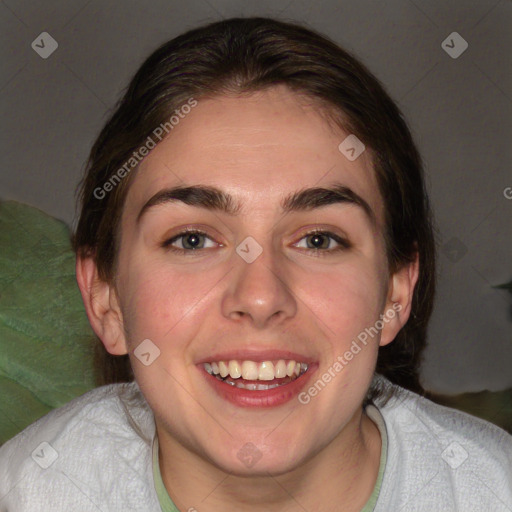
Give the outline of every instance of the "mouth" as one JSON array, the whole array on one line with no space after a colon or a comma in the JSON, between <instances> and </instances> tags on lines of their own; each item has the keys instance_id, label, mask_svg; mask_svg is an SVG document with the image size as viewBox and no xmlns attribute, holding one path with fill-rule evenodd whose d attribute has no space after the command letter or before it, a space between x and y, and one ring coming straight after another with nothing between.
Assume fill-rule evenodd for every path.
<instances>
[{"instance_id":1,"label":"mouth","mask_svg":"<svg viewBox=\"0 0 512 512\"><path fill-rule=\"evenodd\" d=\"M221 397L239 406L252 407L273 407L287 402L300 392L318 364L294 359L282 359L257 361L236 359L215 360L198 364L208 382Z\"/></svg>"},{"instance_id":2,"label":"mouth","mask_svg":"<svg viewBox=\"0 0 512 512\"><path fill-rule=\"evenodd\" d=\"M206 372L229 385L234 386L240 389L246 389L252 391L272 389L289 383L305 373L308 369L308 363L300 363L294 360L281 360L275 361L264 361L260 363L248 360L240 361L235 360L204 363L203 366Z\"/></svg>"}]
</instances>

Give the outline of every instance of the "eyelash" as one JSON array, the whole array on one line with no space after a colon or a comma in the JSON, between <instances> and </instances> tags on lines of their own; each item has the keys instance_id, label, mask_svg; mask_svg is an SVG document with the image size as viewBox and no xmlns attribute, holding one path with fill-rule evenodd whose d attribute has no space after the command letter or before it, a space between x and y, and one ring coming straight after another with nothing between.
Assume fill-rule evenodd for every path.
<instances>
[{"instance_id":1,"label":"eyelash","mask_svg":"<svg viewBox=\"0 0 512 512\"><path fill-rule=\"evenodd\" d=\"M313 230L306 233L300 238L300 241L309 236L318 235L326 236L333 239L339 246L333 249L306 248L305 251L311 251L316 257L324 257L329 255L335 253L349 249L352 247L351 243L347 240L331 232L322 230ZM173 247L171 244L188 235L194 234L206 237L213 241L206 232L196 229L183 231L162 243L163 248L178 254L189 256L193 255L196 251L200 251L202 249L185 249Z\"/></svg>"}]
</instances>

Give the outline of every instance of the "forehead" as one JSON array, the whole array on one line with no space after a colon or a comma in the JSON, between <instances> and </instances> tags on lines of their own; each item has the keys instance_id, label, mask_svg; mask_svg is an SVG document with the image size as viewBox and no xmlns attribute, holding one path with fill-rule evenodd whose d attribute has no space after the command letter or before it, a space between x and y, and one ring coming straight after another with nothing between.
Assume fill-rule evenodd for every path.
<instances>
[{"instance_id":1,"label":"forehead","mask_svg":"<svg viewBox=\"0 0 512 512\"><path fill-rule=\"evenodd\" d=\"M383 206L375 177L369 149L365 150L356 160L350 161L338 147L350 135L328 121L316 102L281 86L244 96L220 96L209 99L199 99L197 105L175 125L170 133L141 163L130 187L125 207L126 215L134 217L149 198L161 190L175 186L204 185L214 186L233 196L242 206L241 214L248 214L279 209L283 197L304 188L328 186L332 183L341 183L363 198L373 210L378 224L382 222Z\"/></svg>"}]
</instances>

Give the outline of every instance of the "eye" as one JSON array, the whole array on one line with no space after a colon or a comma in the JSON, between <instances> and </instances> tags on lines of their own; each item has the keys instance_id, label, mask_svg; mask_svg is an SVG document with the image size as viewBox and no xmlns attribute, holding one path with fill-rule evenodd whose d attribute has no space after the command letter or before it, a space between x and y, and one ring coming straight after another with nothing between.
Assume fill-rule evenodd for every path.
<instances>
[{"instance_id":1,"label":"eye","mask_svg":"<svg viewBox=\"0 0 512 512\"><path fill-rule=\"evenodd\" d=\"M198 230L188 230L182 232L171 238L165 241L162 245L163 248L176 252L182 253L195 251L195 250L208 248L216 246L214 241L203 232ZM205 245L207 240L214 243L208 246ZM179 244L176 248L175 244Z\"/></svg>"},{"instance_id":2,"label":"eye","mask_svg":"<svg viewBox=\"0 0 512 512\"><path fill-rule=\"evenodd\" d=\"M294 247L300 247L323 256L327 254L348 249L352 246L349 241L329 231L315 230L304 235L299 242ZM218 244L204 232L199 230L186 230L161 243L163 248L181 254L190 254L198 250L210 248L223 244ZM302 241L305 241L306 245L301 247Z\"/></svg>"},{"instance_id":3,"label":"eye","mask_svg":"<svg viewBox=\"0 0 512 512\"><path fill-rule=\"evenodd\" d=\"M300 241L305 241L306 247L302 246L302 248L312 251L319 251L319 253L332 253L348 249L352 246L349 241L331 232L327 231L316 230L306 234ZM333 247L332 241L334 241L337 246ZM301 247L299 244L295 247Z\"/></svg>"}]
</instances>

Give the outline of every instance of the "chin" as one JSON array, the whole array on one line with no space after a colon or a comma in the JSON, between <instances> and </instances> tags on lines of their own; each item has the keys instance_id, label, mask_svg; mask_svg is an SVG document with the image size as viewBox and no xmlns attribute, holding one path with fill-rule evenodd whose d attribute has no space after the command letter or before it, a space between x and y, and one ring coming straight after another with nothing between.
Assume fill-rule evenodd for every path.
<instances>
[{"instance_id":1,"label":"chin","mask_svg":"<svg viewBox=\"0 0 512 512\"><path fill-rule=\"evenodd\" d=\"M285 442L282 443L279 448L266 445L260 449L257 444L250 441L244 441L239 444L231 442L231 446L225 446L221 453L210 453L209 456L211 462L224 472L243 477L258 476L275 476L287 473L302 465L307 457L303 449L296 451L290 451L290 444Z\"/></svg>"}]
</instances>

